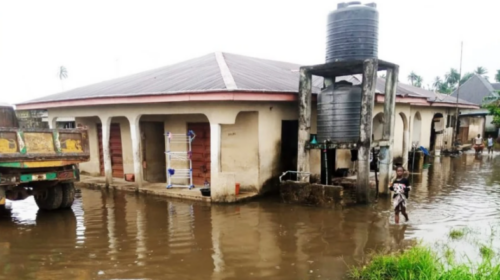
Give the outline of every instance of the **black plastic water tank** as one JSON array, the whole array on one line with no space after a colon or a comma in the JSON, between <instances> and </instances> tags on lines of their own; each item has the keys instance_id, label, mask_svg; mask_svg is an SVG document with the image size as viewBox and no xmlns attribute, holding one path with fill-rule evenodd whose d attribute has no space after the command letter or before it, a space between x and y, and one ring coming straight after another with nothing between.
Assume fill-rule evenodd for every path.
<instances>
[{"instance_id":1,"label":"black plastic water tank","mask_svg":"<svg viewBox=\"0 0 500 280\"><path fill-rule=\"evenodd\" d=\"M359 141L361 117L361 109L362 89L360 85L354 86L350 83L343 81L329 86L322 90L317 99L317 138L318 142L322 143L326 140L335 143L355 143Z\"/></svg>"},{"instance_id":2,"label":"black plastic water tank","mask_svg":"<svg viewBox=\"0 0 500 280\"><path fill-rule=\"evenodd\" d=\"M335 11L331 12L328 17L327 34L327 39L326 62L330 62L350 60L363 60L369 58L378 58L378 20L379 16L375 3L363 5L359 2L350 2L348 3L340 3Z\"/></svg>"}]
</instances>

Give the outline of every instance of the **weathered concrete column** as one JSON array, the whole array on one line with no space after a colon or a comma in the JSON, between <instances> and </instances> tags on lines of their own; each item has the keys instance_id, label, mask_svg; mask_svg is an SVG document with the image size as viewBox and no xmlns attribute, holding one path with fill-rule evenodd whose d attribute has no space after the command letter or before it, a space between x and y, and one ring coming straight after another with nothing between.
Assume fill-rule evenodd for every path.
<instances>
[{"instance_id":1,"label":"weathered concrete column","mask_svg":"<svg viewBox=\"0 0 500 280\"><path fill-rule=\"evenodd\" d=\"M53 129L57 128L57 117L49 117L48 120L49 129Z\"/></svg>"},{"instance_id":2,"label":"weathered concrete column","mask_svg":"<svg viewBox=\"0 0 500 280\"><path fill-rule=\"evenodd\" d=\"M358 203L366 203L370 202L370 155L371 149L373 109L374 105L374 95L375 91L378 66L378 59L368 59L364 61L363 69L362 84L361 117L360 130L360 139L358 145L358 163L357 186Z\"/></svg>"},{"instance_id":3,"label":"weathered concrete column","mask_svg":"<svg viewBox=\"0 0 500 280\"><path fill-rule=\"evenodd\" d=\"M403 147L402 151L403 155L402 154L403 162L403 166L406 170L408 167L409 156L410 146L410 137L409 126L407 123L404 128L403 135Z\"/></svg>"},{"instance_id":4,"label":"weathered concrete column","mask_svg":"<svg viewBox=\"0 0 500 280\"><path fill-rule=\"evenodd\" d=\"M395 105L397 82L398 72L398 68L396 65L395 69L388 69L387 71L385 88L384 109L384 120L382 140L387 144L381 147L380 156L380 182L379 193L389 194L389 185L393 170L393 150L395 118Z\"/></svg>"},{"instance_id":5,"label":"weathered concrete column","mask_svg":"<svg viewBox=\"0 0 500 280\"><path fill-rule=\"evenodd\" d=\"M305 145L309 140L310 136L311 116L311 105L312 83L312 75L305 69L301 68L300 71L299 94L299 119L298 142L297 167L297 171L304 172L310 172L310 154L308 150L306 150ZM305 181L310 177L306 176L299 177L300 181Z\"/></svg>"},{"instance_id":6,"label":"weathered concrete column","mask_svg":"<svg viewBox=\"0 0 500 280\"><path fill-rule=\"evenodd\" d=\"M138 189L142 187L143 182L143 178L142 151L141 144L140 119L141 115L129 117L128 118L130 125L131 140L132 144L132 149L134 165L134 172L135 182Z\"/></svg>"},{"instance_id":7,"label":"weathered concrete column","mask_svg":"<svg viewBox=\"0 0 500 280\"><path fill-rule=\"evenodd\" d=\"M112 167L110 149L110 139L111 117L100 117L101 122L102 126L102 138L103 158L105 178L106 187L107 187L111 184L113 179L112 172Z\"/></svg>"}]
</instances>

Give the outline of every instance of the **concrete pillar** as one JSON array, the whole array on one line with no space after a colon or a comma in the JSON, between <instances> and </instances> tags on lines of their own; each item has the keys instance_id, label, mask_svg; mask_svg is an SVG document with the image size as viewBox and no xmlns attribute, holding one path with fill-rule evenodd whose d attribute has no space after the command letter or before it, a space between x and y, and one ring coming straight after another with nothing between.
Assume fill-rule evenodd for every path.
<instances>
[{"instance_id":1,"label":"concrete pillar","mask_svg":"<svg viewBox=\"0 0 500 280\"><path fill-rule=\"evenodd\" d=\"M220 170L221 148L221 125L218 123L211 123L210 126L210 137L211 137L210 141L211 151L210 149L211 157L211 179L217 178L219 174Z\"/></svg>"},{"instance_id":2,"label":"concrete pillar","mask_svg":"<svg viewBox=\"0 0 500 280\"><path fill-rule=\"evenodd\" d=\"M410 146L410 137L409 126L407 123L404 128L403 135L403 147L402 151L403 155L402 154L403 162L403 166L406 170L408 167L409 156Z\"/></svg>"},{"instance_id":3,"label":"concrete pillar","mask_svg":"<svg viewBox=\"0 0 500 280\"><path fill-rule=\"evenodd\" d=\"M48 120L48 124L50 129L56 129L57 127L57 117L49 117Z\"/></svg>"},{"instance_id":4,"label":"concrete pillar","mask_svg":"<svg viewBox=\"0 0 500 280\"><path fill-rule=\"evenodd\" d=\"M370 160L373 119L374 95L376 86L376 82L378 65L378 60L374 59L368 59L364 61L363 69L362 84L361 117L360 130L360 139L358 145L358 162L357 185L357 197L358 203L370 203Z\"/></svg>"},{"instance_id":5,"label":"concrete pillar","mask_svg":"<svg viewBox=\"0 0 500 280\"><path fill-rule=\"evenodd\" d=\"M102 126L102 138L103 158L105 178L106 185L107 187L111 184L113 180L112 171L112 167L110 149L110 139L111 117L100 117Z\"/></svg>"},{"instance_id":6,"label":"concrete pillar","mask_svg":"<svg viewBox=\"0 0 500 280\"><path fill-rule=\"evenodd\" d=\"M306 69L300 68L299 95L299 120L298 143L297 168L297 171L304 172L310 172L310 155L309 151L305 148L305 144L309 141L310 136L311 118L311 105L312 83L312 75ZM299 176L300 181L305 182L309 177L307 176Z\"/></svg>"},{"instance_id":7,"label":"concrete pillar","mask_svg":"<svg viewBox=\"0 0 500 280\"><path fill-rule=\"evenodd\" d=\"M143 178L142 151L141 144L140 119L141 115L137 116L133 116L128 118L130 124L130 128L132 147L133 156L134 164L134 173L135 181L137 189L142 188Z\"/></svg>"},{"instance_id":8,"label":"concrete pillar","mask_svg":"<svg viewBox=\"0 0 500 280\"><path fill-rule=\"evenodd\" d=\"M389 194L389 186L393 171L393 157L395 114L395 104L397 83L398 71L397 65L394 69L388 69L385 88L384 109L384 114L385 122L384 120L382 140L387 143L386 146L381 147L380 156L380 178L379 193Z\"/></svg>"}]
</instances>

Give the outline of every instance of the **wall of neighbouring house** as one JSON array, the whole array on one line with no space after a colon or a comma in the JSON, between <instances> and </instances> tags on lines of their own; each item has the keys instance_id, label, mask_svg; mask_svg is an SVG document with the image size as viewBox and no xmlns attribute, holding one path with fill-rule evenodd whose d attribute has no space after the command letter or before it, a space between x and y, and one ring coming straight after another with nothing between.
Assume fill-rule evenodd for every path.
<instances>
[{"instance_id":1,"label":"wall of neighbouring house","mask_svg":"<svg viewBox=\"0 0 500 280\"><path fill-rule=\"evenodd\" d=\"M472 142L472 139L476 138L479 133L483 138L485 138L484 133L485 124L485 120L484 116L470 116L472 117L467 117L469 129L468 138L469 141Z\"/></svg>"}]
</instances>

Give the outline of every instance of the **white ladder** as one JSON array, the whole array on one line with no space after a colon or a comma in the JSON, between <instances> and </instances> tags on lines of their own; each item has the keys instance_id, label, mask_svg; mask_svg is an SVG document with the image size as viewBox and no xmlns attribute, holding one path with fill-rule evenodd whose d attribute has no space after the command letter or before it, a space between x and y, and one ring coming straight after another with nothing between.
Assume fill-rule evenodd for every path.
<instances>
[{"instance_id":1,"label":"white ladder","mask_svg":"<svg viewBox=\"0 0 500 280\"><path fill-rule=\"evenodd\" d=\"M190 129L187 134L175 134L168 132L165 134L167 138L167 151L165 152L167 156L167 189L170 189L174 187L182 187L191 189L194 188L193 180L192 161L192 149L191 144L195 137L195 133ZM190 167L187 169L175 169L171 166L173 161L188 162ZM171 144L187 144L189 150L185 151L171 151ZM187 180L189 181L188 185L176 183L172 182L174 181L183 180Z\"/></svg>"}]
</instances>

